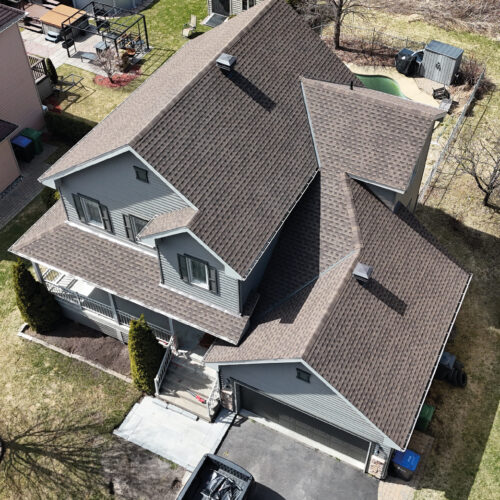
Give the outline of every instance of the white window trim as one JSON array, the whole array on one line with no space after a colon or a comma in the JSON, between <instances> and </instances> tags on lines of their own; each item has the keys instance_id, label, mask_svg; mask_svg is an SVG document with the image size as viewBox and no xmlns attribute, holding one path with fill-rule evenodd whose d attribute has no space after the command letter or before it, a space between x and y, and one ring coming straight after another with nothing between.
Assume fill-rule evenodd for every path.
<instances>
[{"instance_id":1,"label":"white window trim","mask_svg":"<svg viewBox=\"0 0 500 500\"><path fill-rule=\"evenodd\" d=\"M81 195L79 195L80 200L86 221L90 225L104 229L105 228L103 219L99 203L96 201ZM101 221L100 223L93 221L90 216L89 211L86 204L92 204L96 207L100 217Z\"/></svg>"},{"instance_id":2,"label":"white window trim","mask_svg":"<svg viewBox=\"0 0 500 500\"><path fill-rule=\"evenodd\" d=\"M189 283L202 289L209 290L209 274L208 265L204 261L185 255L187 266ZM196 261L204 266L205 270L205 283L197 282L193 281L192 262Z\"/></svg>"}]
</instances>

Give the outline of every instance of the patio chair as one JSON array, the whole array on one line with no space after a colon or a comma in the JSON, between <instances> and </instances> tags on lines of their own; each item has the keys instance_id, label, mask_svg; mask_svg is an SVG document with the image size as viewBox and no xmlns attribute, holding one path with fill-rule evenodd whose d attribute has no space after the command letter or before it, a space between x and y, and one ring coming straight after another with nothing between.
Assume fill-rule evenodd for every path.
<instances>
[{"instance_id":1,"label":"patio chair","mask_svg":"<svg viewBox=\"0 0 500 500\"><path fill-rule=\"evenodd\" d=\"M197 24L197 16L195 15L191 15L191 18L189 23L184 24L182 32L182 36L186 38L189 38L194 31L196 30Z\"/></svg>"}]
</instances>

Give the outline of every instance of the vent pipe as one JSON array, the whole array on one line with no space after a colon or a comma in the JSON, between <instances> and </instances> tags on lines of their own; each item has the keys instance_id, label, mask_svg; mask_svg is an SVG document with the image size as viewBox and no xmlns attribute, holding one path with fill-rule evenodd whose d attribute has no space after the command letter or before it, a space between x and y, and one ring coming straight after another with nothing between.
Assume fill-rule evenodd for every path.
<instances>
[{"instance_id":1,"label":"vent pipe","mask_svg":"<svg viewBox=\"0 0 500 500\"><path fill-rule=\"evenodd\" d=\"M353 270L353 275L360 284L365 284L369 282L373 271L373 267L362 263L358 262L355 267L354 272Z\"/></svg>"},{"instance_id":2,"label":"vent pipe","mask_svg":"<svg viewBox=\"0 0 500 500\"><path fill-rule=\"evenodd\" d=\"M236 57L232 55L226 53L223 53L217 58L216 63L217 67L218 67L224 71L231 71L236 62Z\"/></svg>"}]
</instances>

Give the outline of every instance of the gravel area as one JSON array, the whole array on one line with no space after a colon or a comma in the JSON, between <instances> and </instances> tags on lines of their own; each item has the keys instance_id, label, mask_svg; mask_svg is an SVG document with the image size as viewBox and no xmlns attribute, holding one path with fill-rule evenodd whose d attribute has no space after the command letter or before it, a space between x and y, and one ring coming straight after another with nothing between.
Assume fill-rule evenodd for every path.
<instances>
[{"instance_id":1,"label":"gravel area","mask_svg":"<svg viewBox=\"0 0 500 500\"><path fill-rule=\"evenodd\" d=\"M130 377L130 365L127 345L99 332L72 321L68 321L61 324L56 330L44 335L38 333L28 328L25 332L33 337L37 338L66 351L73 354L77 354L91 361L128 377Z\"/></svg>"}]
</instances>

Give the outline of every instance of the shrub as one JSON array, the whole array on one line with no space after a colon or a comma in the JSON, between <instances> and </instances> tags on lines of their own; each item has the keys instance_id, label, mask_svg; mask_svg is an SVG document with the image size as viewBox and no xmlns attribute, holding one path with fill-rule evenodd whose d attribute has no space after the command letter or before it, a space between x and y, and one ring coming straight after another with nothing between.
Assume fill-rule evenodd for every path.
<instances>
[{"instance_id":1,"label":"shrub","mask_svg":"<svg viewBox=\"0 0 500 500\"><path fill-rule=\"evenodd\" d=\"M52 62L50 58L46 58L45 61L46 68L47 70L47 74L54 85L57 83L58 79L58 75L55 67Z\"/></svg>"},{"instance_id":2,"label":"shrub","mask_svg":"<svg viewBox=\"0 0 500 500\"><path fill-rule=\"evenodd\" d=\"M131 369L132 378L135 386L140 390L148 394L154 394L155 390L154 384L154 380L162 360L165 351L157 341L151 329L145 320L143 315L137 320L132 320L130 324L128 344Z\"/></svg>"},{"instance_id":3,"label":"shrub","mask_svg":"<svg viewBox=\"0 0 500 500\"><path fill-rule=\"evenodd\" d=\"M50 133L71 144L74 144L84 137L96 124L95 122L78 117L65 113L46 112L45 119L47 127Z\"/></svg>"},{"instance_id":4,"label":"shrub","mask_svg":"<svg viewBox=\"0 0 500 500\"><path fill-rule=\"evenodd\" d=\"M42 191L41 193L41 197L43 202L47 208L47 209L54 205L60 198L60 194L59 191L53 189L47 186L45 186Z\"/></svg>"},{"instance_id":5,"label":"shrub","mask_svg":"<svg viewBox=\"0 0 500 500\"><path fill-rule=\"evenodd\" d=\"M53 329L59 322L61 318L61 313L59 305L53 296L42 283L36 281L24 262L19 259L14 264L12 269L14 288L18 308L24 321L35 331L41 333L46 333Z\"/></svg>"}]
</instances>

